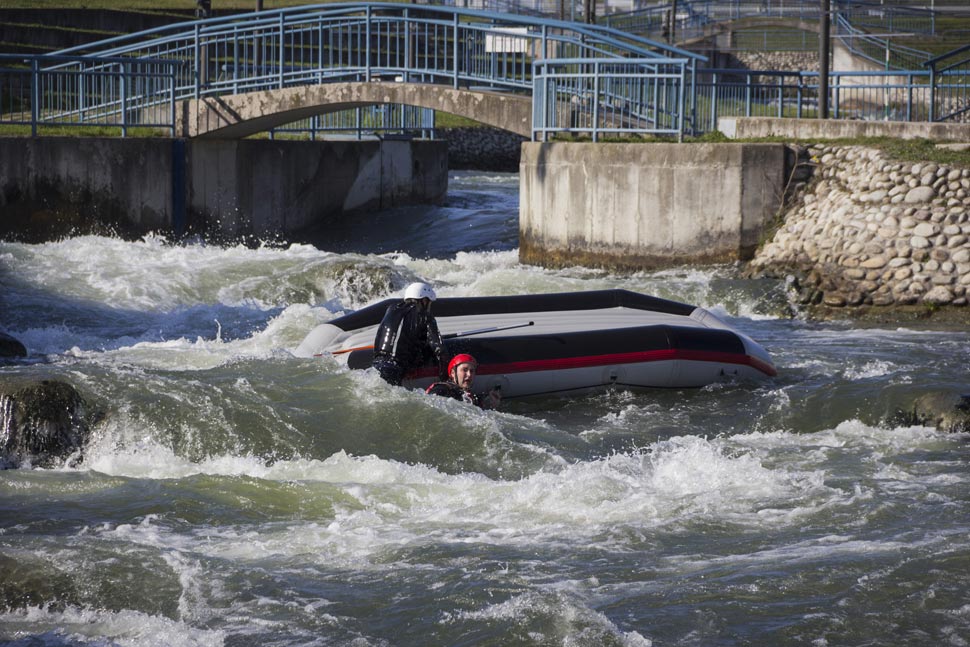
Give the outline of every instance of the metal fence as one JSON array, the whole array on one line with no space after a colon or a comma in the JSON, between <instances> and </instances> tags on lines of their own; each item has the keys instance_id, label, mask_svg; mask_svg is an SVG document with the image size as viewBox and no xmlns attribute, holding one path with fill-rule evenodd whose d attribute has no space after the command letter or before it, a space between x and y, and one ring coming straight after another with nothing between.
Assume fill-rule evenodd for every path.
<instances>
[{"instance_id":1,"label":"metal fence","mask_svg":"<svg viewBox=\"0 0 970 647\"><path fill-rule=\"evenodd\" d=\"M693 78L692 61L686 59L650 60L613 60L565 59L553 61L536 61L533 79L533 140L545 140L554 134L567 132L579 135L588 135L595 142L604 136L635 133L669 135L682 139L692 97L690 85Z\"/></svg>"},{"instance_id":2,"label":"metal fence","mask_svg":"<svg viewBox=\"0 0 970 647\"><path fill-rule=\"evenodd\" d=\"M819 93L818 74L813 72L747 71L723 69L698 70L696 84L697 90L695 132L700 133L717 130L717 118L726 116L817 118ZM894 71L890 72L830 72L829 99L831 118L878 121L933 121L934 92L940 93L939 81L948 77L941 74L935 87L929 71Z\"/></svg>"},{"instance_id":3,"label":"metal fence","mask_svg":"<svg viewBox=\"0 0 970 647\"><path fill-rule=\"evenodd\" d=\"M58 126L110 126L119 128L125 137L130 127L169 128L174 135L176 80L180 66L178 61L153 58L134 59L121 57L95 56L80 57L51 55L27 57L0 53L0 124L17 125L30 125L32 135L37 135L39 125Z\"/></svg>"},{"instance_id":4,"label":"metal fence","mask_svg":"<svg viewBox=\"0 0 970 647\"><path fill-rule=\"evenodd\" d=\"M173 75L163 93L156 94L156 116L169 101L339 81L389 80L450 85L456 88L484 89L526 94L533 90L533 63L538 60L580 58L592 60L625 58L665 60L672 55L702 61L704 57L607 27L444 7L385 3L319 5L310 9L302 7L183 23L61 51L58 58L36 57L44 73L67 78L81 70L74 59L81 60L95 53L102 60L168 61ZM43 121L52 120L107 123L120 118L117 106L86 101L84 111L77 111L54 86L45 88L43 98L50 108L35 115ZM387 129L398 130L402 122L413 128L427 129L428 113L401 118L385 108L362 120L377 128L377 115L388 115ZM338 128L320 123L339 121L352 131L358 129L347 120L361 120L361 113L315 120L310 131ZM124 119L132 120L131 110Z\"/></svg>"},{"instance_id":5,"label":"metal fence","mask_svg":"<svg viewBox=\"0 0 970 647\"><path fill-rule=\"evenodd\" d=\"M380 104L380 105L361 107L318 115L272 129L269 134L271 138L278 134L287 134L310 138L343 136L358 139L377 137L385 138L396 136L432 138L435 127L435 112L429 109L397 104Z\"/></svg>"},{"instance_id":6,"label":"metal fence","mask_svg":"<svg viewBox=\"0 0 970 647\"><path fill-rule=\"evenodd\" d=\"M678 3L675 16L671 3L658 4L602 16L599 21L609 26L666 40L672 30L680 40L703 36L712 24L757 18L774 18L815 22L819 20L820 2L797 0L685 0ZM895 42L893 34L932 35L936 33L936 12L928 9L871 2L832 0L834 32L851 51L878 64L888 64L890 69L917 69L931 56L927 52ZM805 38L800 41L794 40L796 49L805 49L810 38ZM767 42L772 28L766 30L763 39ZM750 34L745 37L749 42L756 37ZM784 48L775 46L771 50L779 50Z\"/></svg>"},{"instance_id":7,"label":"metal fence","mask_svg":"<svg viewBox=\"0 0 970 647\"><path fill-rule=\"evenodd\" d=\"M840 14L836 17L835 26L835 32L844 46L855 55L869 60L883 67L887 70L912 70L921 69L924 63L931 58L931 53L911 47L893 41L894 37L888 34L878 35L873 35L857 27L844 15Z\"/></svg>"},{"instance_id":8,"label":"metal fence","mask_svg":"<svg viewBox=\"0 0 970 647\"><path fill-rule=\"evenodd\" d=\"M970 44L929 60L924 63L930 74L931 92L929 120L949 120L970 122Z\"/></svg>"}]
</instances>

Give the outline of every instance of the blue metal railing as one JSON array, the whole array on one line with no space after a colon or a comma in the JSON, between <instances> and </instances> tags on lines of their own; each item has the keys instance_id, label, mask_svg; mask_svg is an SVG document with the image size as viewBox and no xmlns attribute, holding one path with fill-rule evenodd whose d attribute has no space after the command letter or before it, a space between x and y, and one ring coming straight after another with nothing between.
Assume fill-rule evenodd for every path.
<instances>
[{"instance_id":1,"label":"blue metal railing","mask_svg":"<svg viewBox=\"0 0 970 647\"><path fill-rule=\"evenodd\" d=\"M39 124L62 126L90 126L105 125L119 127L123 136L127 136L129 128L137 126L167 128L174 134L176 113L176 79L180 65L178 61L155 58L134 59L114 56L63 56L55 55L33 56L0 54L0 73L4 82L0 83L0 124L30 125L32 135L37 136Z\"/></svg>"},{"instance_id":2,"label":"blue metal railing","mask_svg":"<svg viewBox=\"0 0 970 647\"><path fill-rule=\"evenodd\" d=\"M929 120L944 120L962 118L970 113L970 44L924 62L924 66L929 70L931 95Z\"/></svg>"},{"instance_id":3,"label":"blue metal railing","mask_svg":"<svg viewBox=\"0 0 970 647\"><path fill-rule=\"evenodd\" d=\"M378 3L318 5L177 24L49 55L0 57L5 81L0 82L0 123L30 123L35 134L39 125L116 125L125 133L133 125L176 129L176 103L183 99L338 81L400 80L533 95L533 137L544 138L560 132L588 132L594 140L611 133L644 132L681 136L715 130L718 116L814 116L818 98L816 74L725 70L696 71L699 56L612 28L444 7ZM919 120L966 114L968 65L964 49L926 62L927 69L879 74L832 73L830 105L837 117ZM319 116L277 131L298 130L317 133L378 131L427 133L434 124L431 110L376 106L336 115ZM779 13L808 12L803 3L775 0L767 5ZM690 12L715 17L713 2L692 2ZM743 5L727 2L720 11L740 10Z\"/></svg>"},{"instance_id":4,"label":"blue metal railing","mask_svg":"<svg viewBox=\"0 0 970 647\"><path fill-rule=\"evenodd\" d=\"M317 5L183 23L61 51L58 59L37 58L45 72L74 69L63 57L84 57L95 51L99 57L172 61L175 76L165 100L178 100L337 81L395 80L527 94L533 91L533 62L577 57L591 61L624 58L665 61L672 57L694 61L706 58L608 27L437 6L373 3ZM84 114L106 119L115 112L106 106L103 114L94 115L92 105Z\"/></svg>"},{"instance_id":5,"label":"blue metal railing","mask_svg":"<svg viewBox=\"0 0 970 647\"><path fill-rule=\"evenodd\" d=\"M538 61L534 63L533 139L544 140L553 134L566 132L588 134L595 143L604 135L627 133L673 135L681 139L689 118L689 88L694 72L692 61L685 59L639 59L609 60L564 59L551 61Z\"/></svg>"},{"instance_id":6,"label":"blue metal railing","mask_svg":"<svg viewBox=\"0 0 970 647\"><path fill-rule=\"evenodd\" d=\"M818 109L819 81L817 72L744 71L733 69L704 69L697 72L697 96L698 130L704 132L716 130L719 116L816 118ZM892 71L888 72L830 72L829 99L831 118L878 121L931 121L931 88L929 71Z\"/></svg>"},{"instance_id":7,"label":"blue metal railing","mask_svg":"<svg viewBox=\"0 0 970 647\"><path fill-rule=\"evenodd\" d=\"M654 5L628 12L610 14L599 19L604 24L657 38L666 38L671 27L679 40L701 37L711 24L731 22L751 18L775 18L808 21L819 21L820 3L801 0L773 0L753 1L731 0L686 0L678 3L676 16L671 16L672 7L669 3ZM928 53L893 41L893 37L885 34L935 35L936 31L936 12L926 9L869 2L832 0L832 8L835 14L834 32L852 52L881 65L888 59L890 69L917 69L930 57Z\"/></svg>"},{"instance_id":8,"label":"blue metal railing","mask_svg":"<svg viewBox=\"0 0 970 647\"><path fill-rule=\"evenodd\" d=\"M919 70L932 55L928 52L893 42L892 36L874 36L861 29L857 28L846 16L840 14L835 18L835 32L844 46L852 53L882 66L887 70Z\"/></svg>"}]
</instances>

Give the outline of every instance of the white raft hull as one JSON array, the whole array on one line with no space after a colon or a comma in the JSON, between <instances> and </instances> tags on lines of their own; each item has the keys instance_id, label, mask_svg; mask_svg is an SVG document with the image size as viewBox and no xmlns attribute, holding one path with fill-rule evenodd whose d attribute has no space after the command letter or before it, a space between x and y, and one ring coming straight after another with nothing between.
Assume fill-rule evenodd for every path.
<instances>
[{"instance_id":1,"label":"white raft hull","mask_svg":"<svg viewBox=\"0 0 970 647\"><path fill-rule=\"evenodd\" d=\"M437 300L432 308L450 355L468 351L480 361L474 390L484 393L498 386L505 398L557 393L575 393L613 385L625 388L672 388L699 387L729 379L763 379L777 374L769 354L762 346L704 309L622 290L579 293L445 299ZM395 301L390 299L316 327L294 352L302 358L330 353L353 368L369 368L376 330L387 306ZM406 376L404 386L422 389L436 379L437 367L427 366ZM468 331L521 326L450 339L451 335Z\"/></svg>"}]
</instances>

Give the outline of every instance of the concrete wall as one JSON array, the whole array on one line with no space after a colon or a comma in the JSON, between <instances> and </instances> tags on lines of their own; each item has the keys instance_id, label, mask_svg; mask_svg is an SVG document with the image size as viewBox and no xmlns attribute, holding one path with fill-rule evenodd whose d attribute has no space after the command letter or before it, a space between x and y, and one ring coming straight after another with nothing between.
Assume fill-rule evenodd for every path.
<instances>
[{"instance_id":1,"label":"concrete wall","mask_svg":"<svg viewBox=\"0 0 970 647\"><path fill-rule=\"evenodd\" d=\"M889 137L901 139L923 138L938 141L970 142L970 124L958 124L934 122L893 122L879 121L802 119L759 117L723 117L718 119L718 130L730 138L744 139L770 137L782 137L794 139L833 139L867 137Z\"/></svg>"},{"instance_id":2,"label":"concrete wall","mask_svg":"<svg viewBox=\"0 0 970 647\"><path fill-rule=\"evenodd\" d=\"M349 212L442 200L447 192L447 143L436 141L297 142L260 140L192 141L165 139L71 138L0 138L0 237L39 242L77 233L109 233L133 238L152 231L175 235L194 233L221 238L292 236L303 230L322 227L329 220Z\"/></svg>"},{"instance_id":3,"label":"concrete wall","mask_svg":"<svg viewBox=\"0 0 970 647\"><path fill-rule=\"evenodd\" d=\"M750 258L756 248L763 226L778 213L784 189L785 146L780 144L632 144L524 143L520 168L520 261L552 267L576 264L632 269L660 267L695 262L721 262Z\"/></svg>"}]
</instances>

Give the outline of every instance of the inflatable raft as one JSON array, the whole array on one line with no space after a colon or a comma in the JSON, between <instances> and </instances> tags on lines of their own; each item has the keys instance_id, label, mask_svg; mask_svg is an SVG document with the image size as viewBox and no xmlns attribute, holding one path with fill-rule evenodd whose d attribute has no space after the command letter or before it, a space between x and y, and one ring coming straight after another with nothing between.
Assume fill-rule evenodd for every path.
<instances>
[{"instance_id":1,"label":"inflatable raft","mask_svg":"<svg viewBox=\"0 0 970 647\"><path fill-rule=\"evenodd\" d=\"M483 393L500 386L504 398L549 394L570 394L613 385L620 387L699 387L727 379L748 378L761 379L777 374L769 354L762 346L702 308L624 290L607 290L590 292L437 299L432 308L449 354L470 353L480 362L474 390ZM371 367L375 332L388 306L398 300L390 298L316 327L294 352L302 358L330 353L354 370ZM429 365L406 376L405 387L424 388L436 379L437 367Z\"/></svg>"}]
</instances>

